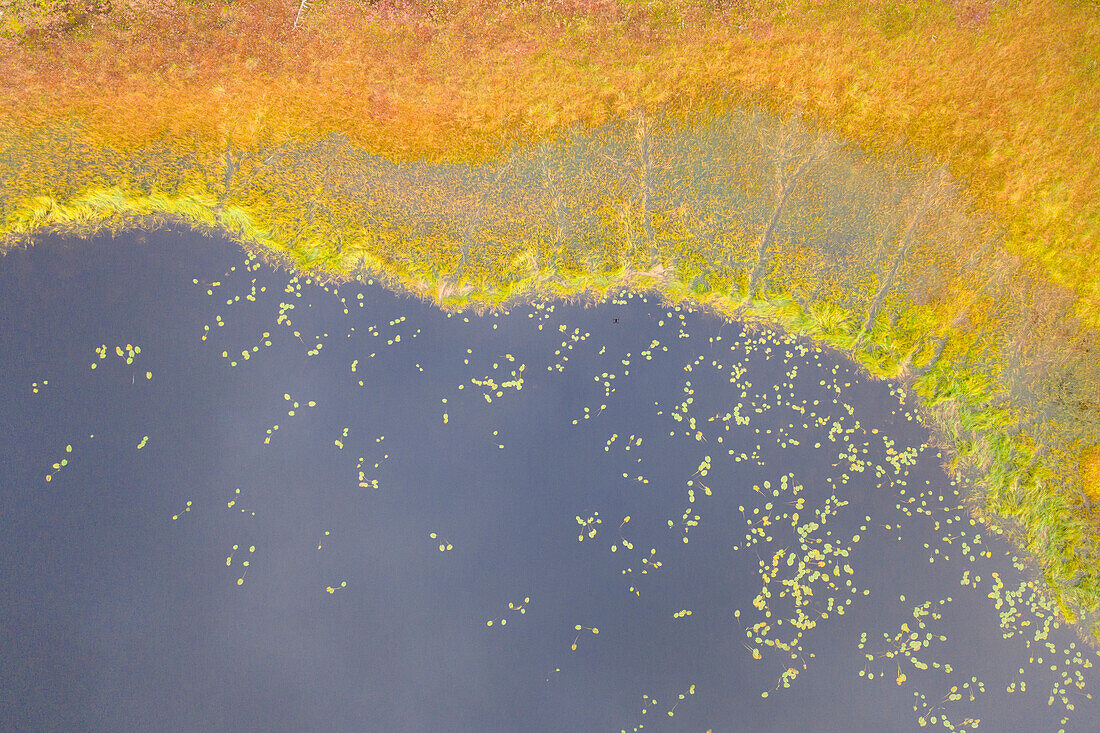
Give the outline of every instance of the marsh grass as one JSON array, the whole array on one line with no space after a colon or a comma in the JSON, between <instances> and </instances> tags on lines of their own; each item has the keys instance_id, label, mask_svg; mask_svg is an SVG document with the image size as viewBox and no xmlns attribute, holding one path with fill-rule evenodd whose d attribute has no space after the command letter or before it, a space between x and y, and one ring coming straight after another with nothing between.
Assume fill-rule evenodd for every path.
<instances>
[{"instance_id":1,"label":"marsh grass","mask_svg":"<svg viewBox=\"0 0 1100 733\"><path fill-rule=\"evenodd\" d=\"M692 120L709 115L718 90L734 90L733 105L759 103L775 114L801 108L821 127L883 156L899 139L948 165L982 208L1004 224L1008 251L1044 262L1053 281L1078 293L1078 312L1100 326L1100 283L1088 274L1097 231L1097 157L1100 26L1089 4L1049 0L991 3L806 0L782 3L644 2L442 2L382 0L374 4L321 2L299 18L300 7L273 0L253 0L237 5L135 0L122 3L44 4L30 0L2 0L5 21L0 29L0 122L22 129L73 115L86 121L98 142L135 150L169 131L194 133L198 142L231 139L245 149L268 140L316 139L338 131L359 148L394 159L488 163L509 146L552 140L573 125L592 126L627 117L640 106ZM645 231L644 222L627 223L629 232ZM72 8L93 8L96 12L71 14Z\"/></svg>"},{"instance_id":2,"label":"marsh grass","mask_svg":"<svg viewBox=\"0 0 1100 733\"><path fill-rule=\"evenodd\" d=\"M877 377L899 381L920 398L920 414L948 455L949 470L975 487L968 503L1033 555L1063 612L1100 636L1100 525L1088 501L1096 481L1100 417L1077 397L1100 385L1096 361L1066 361L1089 326L1072 320L1073 298L1063 297L1042 271L1006 264L1001 246L974 247L974 242L1000 241L973 213L961 192L942 196L928 215L911 216L937 166L916 157L880 158L841 148L808 162L796 147L733 144L746 138L766 142L794 130L810 144L819 137L794 117L776 122L760 109L714 116L697 127L653 124L645 151L636 144L637 121L625 120L589 132L577 129L542 146L517 146L491 165L401 164L358 150L347 136L228 147L214 138L197 142L186 156L169 156L170 148L133 160L172 160L139 176L125 150L106 152L80 127L8 133L4 180L12 181L1 215L5 246L30 242L42 231L75 236L178 224L230 236L274 266L309 272L336 282L368 278L452 310L490 311L533 300L556 299L593 303L626 286L752 324L775 326L843 353ZM777 169L803 165L795 191L775 185ZM767 248L753 246L766 225L774 237Z\"/></svg>"}]
</instances>

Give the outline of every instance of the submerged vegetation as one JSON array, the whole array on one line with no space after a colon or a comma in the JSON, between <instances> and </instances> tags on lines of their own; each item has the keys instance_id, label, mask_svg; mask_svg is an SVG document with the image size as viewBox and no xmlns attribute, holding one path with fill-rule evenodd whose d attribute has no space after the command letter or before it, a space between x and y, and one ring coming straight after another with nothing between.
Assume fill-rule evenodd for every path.
<instances>
[{"instance_id":1,"label":"submerged vegetation","mask_svg":"<svg viewBox=\"0 0 1100 733\"><path fill-rule=\"evenodd\" d=\"M134 3L57 20L49 5L7 1L4 7L3 106L0 116L0 231L8 248L49 230L79 235L177 223L231 235L271 261L333 279L372 278L448 307L486 309L534 299L603 296L626 284L746 322L770 323L843 352L877 377L897 379L919 398L921 416L950 456L948 469L969 485L972 512L1034 555L1063 614L1100 636L1100 369L1097 355L1100 291L1089 263L1096 235L1097 59L1100 25L1071 3L870 3L855 11L840 3L729 6L593 3L354 5Z\"/></svg>"}]
</instances>

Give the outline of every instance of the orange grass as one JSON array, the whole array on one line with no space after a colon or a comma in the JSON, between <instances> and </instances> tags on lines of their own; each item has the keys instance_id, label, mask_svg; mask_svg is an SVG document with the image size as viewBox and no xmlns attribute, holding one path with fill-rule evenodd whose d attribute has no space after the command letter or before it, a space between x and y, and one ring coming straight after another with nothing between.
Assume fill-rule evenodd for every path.
<instances>
[{"instance_id":1,"label":"orange grass","mask_svg":"<svg viewBox=\"0 0 1100 733\"><path fill-rule=\"evenodd\" d=\"M779 111L800 108L820 124L880 152L897 139L949 163L952 175L967 183L979 206L1006 226L1010 251L1042 261L1055 281L1079 293L1079 312L1100 325L1100 279L1091 272L1099 229L1100 143L1100 24L1092 7L1053 0L1000 3L887 2L661 3L544 0L510 8L499 2L330 2L307 11L303 29L292 29L298 5L270 0L229 4L161 3L172 10L152 15L139 3L125 28L115 16L93 16L90 27L50 41L25 30L0 41L0 121L27 125L69 114L82 116L106 143L135 147L169 130L194 131L204 137L248 141L342 131L363 148L394 158L485 158L508 136L530 141L573 123L595 124L640 106L684 113L722 92L734 103L756 98Z\"/></svg>"}]
</instances>

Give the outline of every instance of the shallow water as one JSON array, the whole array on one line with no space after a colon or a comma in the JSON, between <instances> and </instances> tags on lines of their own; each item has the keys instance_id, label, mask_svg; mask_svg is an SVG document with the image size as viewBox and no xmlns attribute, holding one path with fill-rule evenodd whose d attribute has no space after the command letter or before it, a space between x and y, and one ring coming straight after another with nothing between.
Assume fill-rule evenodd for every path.
<instances>
[{"instance_id":1,"label":"shallow water","mask_svg":"<svg viewBox=\"0 0 1100 733\"><path fill-rule=\"evenodd\" d=\"M935 448L894 385L870 381L811 346L626 294L594 307L539 303L496 316L450 315L367 283L329 289L246 260L235 245L178 232L77 242L48 240L0 259L0 493L1 721L4 730L617 730L892 731L973 726L989 730L1096 730L1100 715L1090 693L1095 658L1039 599L1004 541L969 522Z\"/></svg>"}]
</instances>

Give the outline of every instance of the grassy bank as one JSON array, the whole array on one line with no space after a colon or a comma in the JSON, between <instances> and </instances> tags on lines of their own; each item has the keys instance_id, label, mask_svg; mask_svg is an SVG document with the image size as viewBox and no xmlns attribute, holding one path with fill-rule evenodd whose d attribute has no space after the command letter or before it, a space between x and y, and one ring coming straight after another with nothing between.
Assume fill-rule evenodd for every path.
<instances>
[{"instance_id":1,"label":"grassy bank","mask_svg":"<svg viewBox=\"0 0 1100 733\"><path fill-rule=\"evenodd\" d=\"M599 295L626 284L745 321L767 323L809 337L848 355L875 376L899 380L918 396L925 421L951 457L950 470L973 486L969 501L978 516L995 523L1035 557L1066 618L1081 617L1097 633L1099 531L1081 448L1100 441L1100 421L1090 403L1100 372L1088 355L1096 343L1096 332L1073 318L1073 294L1058 289L1041 270L1006 252L994 223L976 214L972 200L933 162L909 154L880 159L799 122L716 104L693 119L638 115L592 130L579 130L539 145L520 145L486 166L398 163L360 151L345 137L233 151L153 145L137 156L81 145L79 128L57 126L23 138L36 166L54 170L68 160L102 185L66 202L44 194L4 211L7 242L29 241L34 233L51 230L72 235L178 223L234 236L275 263L336 278L373 278L451 308L490 309L533 298ZM159 179L135 186L135 168L156 169ZM87 151L85 161L71 158L74 149Z\"/></svg>"},{"instance_id":2,"label":"grassy bank","mask_svg":"<svg viewBox=\"0 0 1100 733\"><path fill-rule=\"evenodd\" d=\"M612 2L317 5L293 28L298 6L278 3L120 3L105 12L7 0L0 62L0 233L7 248L48 229L74 235L177 223L230 234L279 264L340 277L371 277L452 308L489 308L535 297L578 297L631 283L741 319L771 323L838 349L879 377L901 380L918 396L925 421L952 455L950 470L973 485L972 508L1032 552L1063 612L1100 637L1100 519L1092 507L1100 500L1100 370L1096 359L1100 285L1091 268L1096 237L1100 90L1095 69L1100 27L1088 6L1068 3L801 3L720 5Z\"/></svg>"},{"instance_id":3,"label":"grassy bank","mask_svg":"<svg viewBox=\"0 0 1100 733\"><path fill-rule=\"evenodd\" d=\"M303 135L313 140L337 130L362 149L392 158L483 160L497 151L503 139L539 140L574 123L590 126L627 115L639 105L686 112L721 88L743 103L758 97L777 112L798 108L841 137L881 152L900 139L948 166L983 208L1004 224L1008 252L1042 263L1054 282L1078 293L1077 313L1100 325L1100 285L1089 272L1100 227L1096 190L1100 180L1100 29L1094 2L1065 0L913 0L741 2L598 0L540 0L518 3L431 0L318 2L299 17L299 3L286 0L231 3L178 0L57 3L52 0L1 0L0 28L0 121L20 125L74 114L87 121L101 143L135 148L170 130L243 145Z\"/></svg>"}]
</instances>

